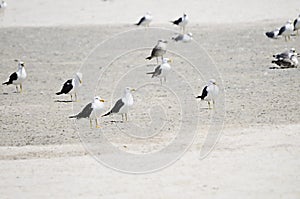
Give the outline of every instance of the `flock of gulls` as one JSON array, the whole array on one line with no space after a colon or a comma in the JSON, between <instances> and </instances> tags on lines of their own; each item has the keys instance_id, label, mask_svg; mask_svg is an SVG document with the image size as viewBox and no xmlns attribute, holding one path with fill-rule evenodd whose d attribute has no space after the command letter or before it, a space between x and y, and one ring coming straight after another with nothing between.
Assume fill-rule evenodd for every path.
<instances>
[{"instance_id":1,"label":"flock of gulls","mask_svg":"<svg viewBox=\"0 0 300 199\"><path fill-rule=\"evenodd\" d=\"M268 38L275 39L279 39L280 37L284 37L286 42L290 40L291 40L291 36L299 35L300 23L300 14L294 21L290 20L287 21L286 24L281 27L269 32L264 33ZM276 64L278 66L270 67L270 69L273 69L295 68L297 67L299 63L298 58L300 55L296 52L295 48L291 48L290 50L284 51L284 52L273 55L273 58L272 63Z\"/></svg>"},{"instance_id":2,"label":"flock of gulls","mask_svg":"<svg viewBox=\"0 0 300 199\"><path fill-rule=\"evenodd\" d=\"M153 78L155 77L159 78L161 86L165 82L167 82L167 77L171 69L171 59L164 57L167 51L167 41L163 39L159 39L146 60L151 60L155 57L157 66L155 67L153 71L145 73ZM99 128L98 119L105 110L105 100L98 96L96 96L91 103L88 103L78 114L68 117L77 119L86 118L90 119L90 126L92 129L92 120L95 120L95 124L96 128ZM112 108L106 113L101 116L104 117L114 114L118 114L122 115L122 122L128 121L128 112L134 103L134 99L132 93L135 89L128 87L126 87L123 92L122 96L116 102ZM298 31L300 28L300 15L293 22L290 20L283 26L272 31L264 33L266 36L272 39L277 39L284 36L285 41L289 41L291 36L298 35ZM295 49L291 48L290 50L273 55L274 59L272 62L282 68L295 68L298 64L298 55ZM72 103L77 101L77 94L79 87L83 84L82 77L83 77L82 73L77 72L72 79L68 79L63 85L60 91L55 95L70 94ZM24 61L14 60L18 62L18 67L17 71L11 74L7 80L2 85L15 85L17 92L21 93L23 89L22 85L28 76L25 70L25 65ZM214 79L211 79L204 87L201 94L195 98L207 101L209 109L214 108L215 102L219 93L219 89ZM192 41L192 33L186 33L186 27L189 22L188 15L184 13L182 16L177 19L170 22L180 28L179 33L170 39L176 42L180 41L184 43ZM153 17L149 11L134 25L148 27L152 21ZM3 0L0 4L0 8L5 8L7 5ZM75 99L73 102L73 94Z\"/></svg>"},{"instance_id":3,"label":"flock of gulls","mask_svg":"<svg viewBox=\"0 0 300 199\"><path fill-rule=\"evenodd\" d=\"M145 73L153 78L159 78L161 86L165 82L167 82L167 76L171 69L171 59L162 57L167 53L167 41L162 39L157 41L157 43L152 50L150 55L145 60L149 60L156 58L157 65L152 72ZM96 128L100 127L98 120L101 115L105 110L105 100L98 96L95 96L93 101L87 104L78 114L70 116L68 117L71 118L80 119L85 118L89 119L91 129L93 126L92 122L94 119ZM104 117L114 114L118 114L122 115L122 122L128 121L128 112L134 103L134 99L132 93L136 90L127 86L123 91L123 95L116 102L112 108L106 113L101 116ZM82 84L83 73L77 72L72 79L65 81L60 91L55 95L70 94L72 103L77 101L77 91ZM9 76L8 80L3 83L3 85L15 85L17 92L22 93L22 83L26 80L27 76L25 69L25 62L14 60L18 62L18 70ZM211 103L214 105L219 92L219 89L214 79L211 79L203 89L201 95L197 96L196 99L204 100L208 102L209 109L211 109ZM183 14L183 16L171 22L171 23L180 27L180 33L171 39L176 42L181 41L184 43L188 42L192 40L192 33L185 33L188 22L188 18L187 14ZM148 27L152 20L152 16L150 12L148 12L134 25Z\"/></svg>"}]
</instances>

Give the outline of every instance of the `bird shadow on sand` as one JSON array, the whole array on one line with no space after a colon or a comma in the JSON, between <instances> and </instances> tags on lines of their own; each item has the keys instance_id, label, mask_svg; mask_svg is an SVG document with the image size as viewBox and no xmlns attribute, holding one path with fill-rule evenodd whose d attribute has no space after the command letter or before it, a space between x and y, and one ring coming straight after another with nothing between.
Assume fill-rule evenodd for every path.
<instances>
[{"instance_id":1,"label":"bird shadow on sand","mask_svg":"<svg viewBox=\"0 0 300 199\"><path fill-rule=\"evenodd\" d=\"M201 107L198 109L207 110L214 110L212 108L206 107Z\"/></svg>"},{"instance_id":2,"label":"bird shadow on sand","mask_svg":"<svg viewBox=\"0 0 300 199\"><path fill-rule=\"evenodd\" d=\"M53 102L62 103L72 103L74 101L70 100L56 100Z\"/></svg>"},{"instance_id":3,"label":"bird shadow on sand","mask_svg":"<svg viewBox=\"0 0 300 199\"><path fill-rule=\"evenodd\" d=\"M20 92L15 91L10 93L6 92L3 92L2 95L16 94L20 94Z\"/></svg>"},{"instance_id":4,"label":"bird shadow on sand","mask_svg":"<svg viewBox=\"0 0 300 199\"><path fill-rule=\"evenodd\" d=\"M122 121L113 120L109 121L105 121L104 123L126 123Z\"/></svg>"},{"instance_id":5,"label":"bird shadow on sand","mask_svg":"<svg viewBox=\"0 0 300 199\"><path fill-rule=\"evenodd\" d=\"M146 64L147 67L150 67L151 65L151 67L159 65L160 64Z\"/></svg>"}]
</instances>

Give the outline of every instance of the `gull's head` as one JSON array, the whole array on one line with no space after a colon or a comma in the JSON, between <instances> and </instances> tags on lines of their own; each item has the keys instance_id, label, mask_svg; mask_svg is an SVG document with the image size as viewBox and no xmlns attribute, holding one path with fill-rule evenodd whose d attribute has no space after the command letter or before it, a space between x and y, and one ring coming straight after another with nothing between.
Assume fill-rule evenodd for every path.
<instances>
[{"instance_id":1,"label":"gull's head","mask_svg":"<svg viewBox=\"0 0 300 199\"><path fill-rule=\"evenodd\" d=\"M210 86L211 84L216 85L216 80L214 79L210 79L209 82Z\"/></svg>"},{"instance_id":2,"label":"gull's head","mask_svg":"<svg viewBox=\"0 0 300 199\"><path fill-rule=\"evenodd\" d=\"M291 24L292 22L293 21L289 19L287 22L287 24Z\"/></svg>"},{"instance_id":3,"label":"gull's head","mask_svg":"<svg viewBox=\"0 0 300 199\"><path fill-rule=\"evenodd\" d=\"M159 42L157 43L163 43L167 44L168 42L165 40L161 39L157 41Z\"/></svg>"},{"instance_id":4,"label":"gull's head","mask_svg":"<svg viewBox=\"0 0 300 199\"><path fill-rule=\"evenodd\" d=\"M18 65L19 68L24 68L25 67L25 63L22 61L20 61Z\"/></svg>"},{"instance_id":5,"label":"gull's head","mask_svg":"<svg viewBox=\"0 0 300 199\"><path fill-rule=\"evenodd\" d=\"M291 48L290 51L290 52L295 53L296 52L295 48Z\"/></svg>"},{"instance_id":6,"label":"gull's head","mask_svg":"<svg viewBox=\"0 0 300 199\"><path fill-rule=\"evenodd\" d=\"M126 87L124 91L125 94L130 93L134 91L136 91L136 89L130 87Z\"/></svg>"},{"instance_id":7,"label":"gull's head","mask_svg":"<svg viewBox=\"0 0 300 199\"><path fill-rule=\"evenodd\" d=\"M82 73L78 72L75 74L75 77L80 81L78 82L82 83Z\"/></svg>"},{"instance_id":8,"label":"gull's head","mask_svg":"<svg viewBox=\"0 0 300 199\"><path fill-rule=\"evenodd\" d=\"M151 15L152 14L149 10L148 12L147 10L146 15Z\"/></svg>"},{"instance_id":9,"label":"gull's head","mask_svg":"<svg viewBox=\"0 0 300 199\"><path fill-rule=\"evenodd\" d=\"M167 58L163 58L162 62L165 63L171 63L173 61L171 59Z\"/></svg>"},{"instance_id":10,"label":"gull's head","mask_svg":"<svg viewBox=\"0 0 300 199\"><path fill-rule=\"evenodd\" d=\"M103 103L104 101L105 103L105 100L98 96L95 96L94 98L94 102L95 102L99 101Z\"/></svg>"}]
</instances>

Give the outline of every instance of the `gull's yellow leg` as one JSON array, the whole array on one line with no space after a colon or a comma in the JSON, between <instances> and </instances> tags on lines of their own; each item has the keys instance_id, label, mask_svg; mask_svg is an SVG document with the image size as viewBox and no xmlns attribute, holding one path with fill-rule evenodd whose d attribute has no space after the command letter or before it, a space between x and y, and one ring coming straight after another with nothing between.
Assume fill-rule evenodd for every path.
<instances>
[{"instance_id":1,"label":"gull's yellow leg","mask_svg":"<svg viewBox=\"0 0 300 199\"><path fill-rule=\"evenodd\" d=\"M90 128L92 128L92 121L90 117Z\"/></svg>"},{"instance_id":2,"label":"gull's yellow leg","mask_svg":"<svg viewBox=\"0 0 300 199\"><path fill-rule=\"evenodd\" d=\"M100 127L102 126L98 125L98 121L96 117L95 121L96 125L96 128L102 128Z\"/></svg>"}]
</instances>

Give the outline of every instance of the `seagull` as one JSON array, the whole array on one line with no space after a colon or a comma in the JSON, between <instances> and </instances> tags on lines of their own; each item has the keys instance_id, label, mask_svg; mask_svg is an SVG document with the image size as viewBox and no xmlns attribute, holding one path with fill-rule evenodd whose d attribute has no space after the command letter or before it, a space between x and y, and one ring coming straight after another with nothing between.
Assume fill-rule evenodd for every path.
<instances>
[{"instance_id":1,"label":"seagull","mask_svg":"<svg viewBox=\"0 0 300 199\"><path fill-rule=\"evenodd\" d=\"M105 100L104 100L98 96L95 96L93 102L91 102L84 107L81 112L75 115L71 116L68 117L70 118L74 118L78 119L85 118L89 118L90 122L90 126L92 129L92 119L95 119L96 127L97 128L99 128L98 122L97 118L99 117L101 112L103 112L105 106L104 104Z\"/></svg>"},{"instance_id":2,"label":"seagull","mask_svg":"<svg viewBox=\"0 0 300 199\"><path fill-rule=\"evenodd\" d=\"M176 25L180 26L180 30L181 28L184 34L185 32L185 28L189 21L188 18L188 16L184 13L182 17L178 18L177 20L171 21L170 22L174 24L175 25Z\"/></svg>"},{"instance_id":3,"label":"seagull","mask_svg":"<svg viewBox=\"0 0 300 199\"><path fill-rule=\"evenodd\" d=\"M274 63L280 67L270 67L270 69L274 69L279 68L283 69L284 68L297 68L297 67L299 63L298 58L297 59L298 55L295 51L294 53L288 53L290 54L286 56L282 56L278 58L274 58L276 59L271 62Z\"/></svg>"},{"instance_id":4,"label":"seagull","mask_svg":"<svg viewBox=\"0 0 300 199\"><path fill-rule=\"evenodd\" d=\"M165 40L158 40L157 45L153 48L150 56L145 59L150 60L155 57L156 57L157 61L157 65L158 63L158 57L161 57L163 60L163 56L166 52L167 48L167 41Z\"/></svg>"},{"instance_id":5,"label":"seagull","mask_svg":"<svg viewBox=\"0 0 300 199\"><path fill-rule=\"evenodd\" d=\"M158 77L160 80L161 86L162 84L162 80L163 78L166 83L166 77L170 70L171 70L171 66L168 64L171 63L171 60L167 58L163 58L162 63L161 65L157 66L153 72L149 72L145 74L152 74L152 78L154 77Z\"/></svg>"},{"instance_id":6,"label":"seagull","mask_svg":"<svg viewBox=\"0 0 300 199\"><path fill-rule=\"evenodd\" d=\"M70 94L71 98L71 101L73 101L72 93L73 94L74 92L75 96L75 101L77 101L77 93L78 89L82 84L82 74L78 72L77 72L74 77L73 79L70 79L66 81L61 89L61 91L56 93L56 95L66 94Z\"/></svg>"},{"instance_id":7,"label":"seagull","mask_svg":"<svg viewBox=\"0 0 300 199\"><path fill-rule=\"evenodd\" d=\"M123 94L122 98L119 99L115 104L111 110L107 113L103 115L102 116L102 117L107 116L111 114L117 113L122 115L122 121L124 122L125 120L128 121L128 117L127 114L130 108L133 104L134 102L133 97L131 92L135 91L136 90L128 87L126 87Z\"/></svg>"},{"instance_id":8,"label":"seagull","mask_svg":"<svg viewBox=\"0 0 300 199\"><path fill-rule=\"evenodd\" d=\"M285 41L287 41L287 37L289 41L290 39L290 37L294 30L294 25L293 25L291 20L288 20L285 25L280 28L278 36L279 35L281 35L285 37Z\"/></svg>"},{"instance_id":9,"label":"seagull","mask_svg":"<svg viewBox=\"0 0 300 199\"><path fill-rule=\"evenodd\" d=\"M152 18L151 12L147 12L146 15L141 18L138 23L134 24L138 26L139 26L141 25L147 27L149 27L150 22L151 23L153 16Z\"/></svg>"},{"instance_id":10,"label":"seagull","mask_svg":"<svg viewBox=\"0 0 300 199\"><path fill-rule=\"evenodd\" d=\"M294 31L297 31L297 35L299 35L298 31L300 28L300 16L299 14L298 18L295 19L293 24L294 26Z\"/></svg>"},{"instance_id":11,"label":"seagull","mask_svg":"<svg viewBox=\"0 0 300 199\"><path fill-rule=\"evenodd\" d=\"M210 104L212 100L213 106L215 105L215 101L218 95L219 91L219 89L217 85L216 86L216 81L214 79L210 79L212 80L209 80L208 84L203 88L202 93L201 95L196 97L197 98L201 98L199 99L204 100L208 102L209 109L211 109Z\"/></svg>"},{"instance_id":12,"label":"seagull","mask_svg":"<svg viewBox=\"0 0 300 199\"><path fill-rule=\"evenodd\" d=\"M269 38L273 39L277 39L279 35L279 32L280 28L276 28L275 30L268 32L265 33L265 35Z\"/></svg>"},{"instance_id":13,"label":"seagull","mask_svg":"<svg viewBox=\"0 0 300 199\"><path fill-rule=\"evenodd\" d=\"M172 36L172 40L176 41L176 42L180 41L184 43L190 42L193 38L191 37L193 36L192 33L188 32L190 33L184 34L179 34L173 37Z\"/></svg>"},{"instance_id":14,"label":"seagull","mask_svg":"<svg viewBox=\"0 0 300 199\"><path fill-rule=\"evenodd\" d=\"M7 3L4 1L3 0L0 4L0 8L6 8L7 7Z\"/></svg>"},{"instance_id":15,"label":"seagull","mask_svg":"<svg viewBox=\"0 0 300 199\"><path fill-rule=\"evenodd\" d=\"M18 64L18 68L17 72L12 73L7 81L2 84L3 85L8 85L12 84L17 86L16 87L17 93L18 91L18 85L20 85L20 94L22 91L22 84L25 80L27 76L25 69L25 63L21 61Z\"/></svg>"}]
</instances>

